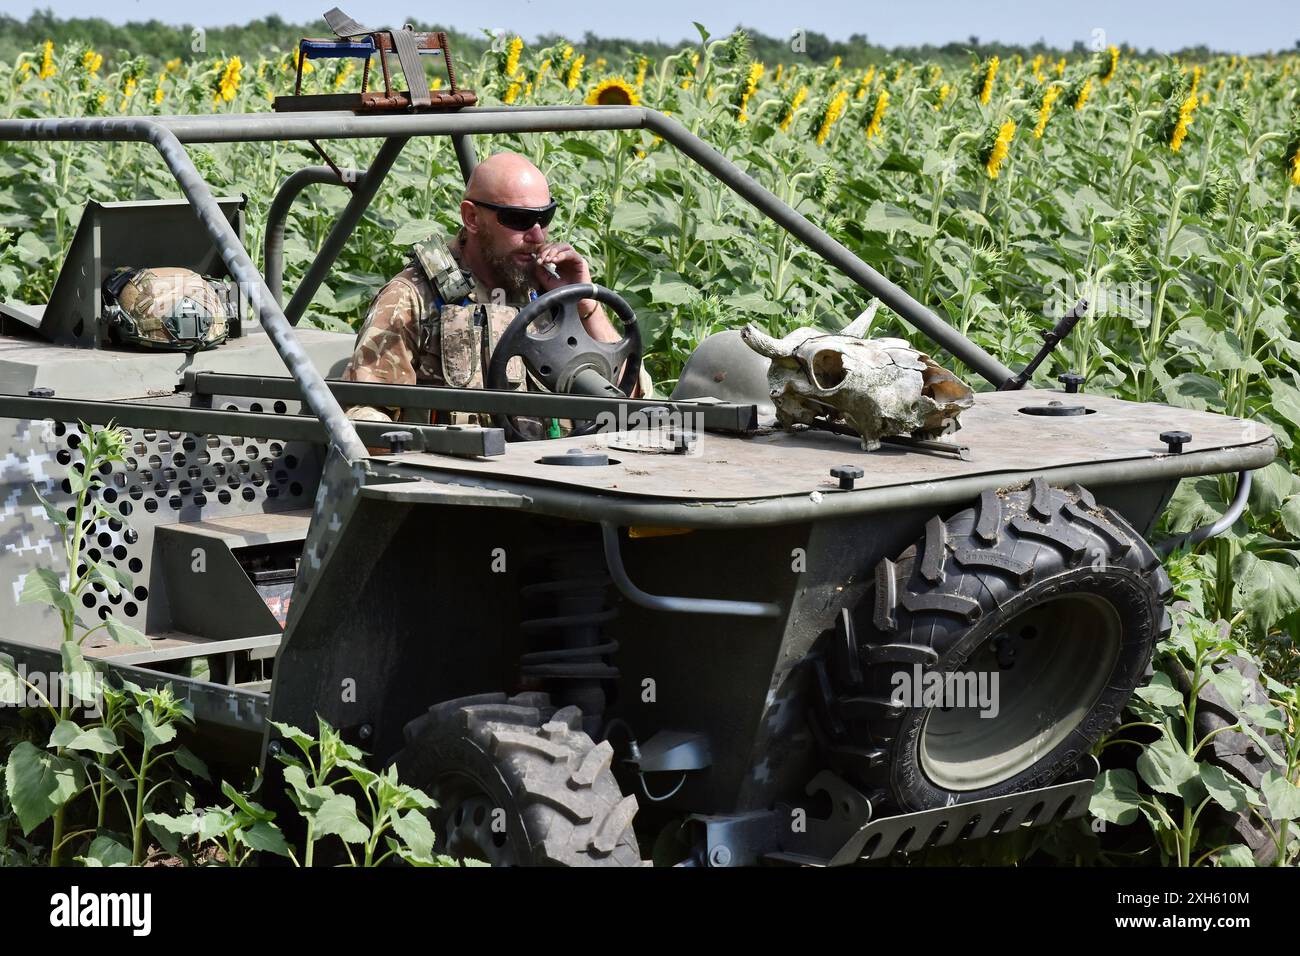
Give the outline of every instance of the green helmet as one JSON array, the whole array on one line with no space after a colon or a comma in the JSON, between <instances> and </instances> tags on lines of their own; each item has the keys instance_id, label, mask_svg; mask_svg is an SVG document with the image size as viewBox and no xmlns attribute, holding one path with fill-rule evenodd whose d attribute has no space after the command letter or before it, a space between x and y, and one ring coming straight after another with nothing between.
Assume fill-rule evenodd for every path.
<instances>
[{"instance_id":1,"label":"green helmet","mask_svg":"<svg viewBox=\"0 0 1300 956\"><path fill-rule=\"evenodd\" d=\"M118 342L156 349L195 351L209 348L224 342L228 334L229 320L234 313L233 283L228 280L209 280L191 270L177 267L145 268L124 267L115 271L104 283L105 317Z\"/></svg>"}]
</instances>

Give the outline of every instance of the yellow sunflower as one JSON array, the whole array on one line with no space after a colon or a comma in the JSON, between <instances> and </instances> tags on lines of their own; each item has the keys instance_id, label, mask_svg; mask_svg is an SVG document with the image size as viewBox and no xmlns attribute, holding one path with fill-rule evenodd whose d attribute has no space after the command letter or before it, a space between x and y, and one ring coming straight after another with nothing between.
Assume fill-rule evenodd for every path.
<instances>
[{"instance_id":1,"label":"yellow sunflower","mask_svg":"<svg viewBox=\"0 0 1300 956\"><path fill-rule=\"evenodd\" d=\"M586 105L605 105L634 106L639 105L639 97L635 88L621 77L609 77L602 80L588 92L585 101Z\"/></svg>"},{"instance_id":2,"label":"yellow sunflower","mask_svg":"<svg viewBox=\"0 0 1300 956\"><path fill-rule=\"evenodd\" d=\"M1194 94L1190 94L1179 106L1177 118L1174 124L1169 143L1171 151L1179 152L1193 118L1193 114L1199 103L1199 98Z\"/></svg>"},{"instance_id":3,"label":"yellow sunflower","mask_svg":"<svg viewBox=\"0 0 1300 956\"><path fill-rule=\"evenodd\" d=\"M880 135L883 117L890 101L890 95L887 90L881 90L876 102L874 110L866 130L867 139Z\"/></svg>"},{"instance_id":4,"label":"yellow sunflower","mask_svg":"<svg viewBox=\"0 0 1300 956\"><path fill-rule=\"evenodd\" d=\"M335 90L340 90L345 86L355 70L355 61L351 59L347 59L339 69L335 77L333 85Z\"/></svg>"},{"instance_id":5,"label":"yellow sunflower","mask_svg":"<svg viewBox=\"0 0 1300 956\"><path fill-rule=\"evenodd\" d=\"M1044 90L1042 101L1039 108L1037 125L1034 130L1034 136L1037 140L1041 138L1049 119L1055 102L1060 96L1062 91L1060 86L1054 84Z\"/></svg>"},{"instance_id":6,"label":"yellow sunflower","mask_svg":"<svg viewBox=\"0 0 1300 956\"><path fill-rule=\"evenodd\" d=\"M1016 122L1007 119L998 129L981 157L982 162L987 174L990 179L998 179L1000 167L1009 155L1009 147L1017 129Z\"/></svg>"},{"instance_id":7,"label":"yellow sunflower","mask_svg":"<svg viewBox=\"0 0 1300 956\"><path fill-rule=\"evenodd\" d=\"M1100 73L1100 80L1103 85L1107 85L1113 78L1116 72L1120 56L1120 52L1117 46L1111 44L1106 51L1106 58L1103 62L1103 67Z\"/></svg>"},{"instance_id":8,"label":"yellow sunflower","mask_svg":"<svg viewBox=\"0 0 1300 956\"><path fill-rule=\"evenodd\" d=\"M783 131L787 131L793 120L795 113L800 107L808 95L809 90L807 86L801 86L794 95L783 118L780 122L780 127Z\"/></svg>"},{"instance_id":9,"label":"yellow sunflower","mask_svg":"<svg viewBox=\"0 0 1300 956\"><path fill-rule=\"evenodd\" d=\"M855 94L855 99L864 99L875 76L875 67L873 64L864 74L861 79Z\"/></svg>"},{"instance_id":10,"label":"yellow sunflower","mask_svg":"<svg viewBox=\"0 0 1300 956\"><path fill-rule=\"evenodd\" d=\"M242 68L242 60L237 56L233 56L225 65L219 80L215 98L219 101L232 102L240 86L240 75Z\"/></svg>"},{"instance_id":11,"label":"yellow sunflower","mask_svg":"<svg viewBox=\"0 0 1300 956\"><path fill-rule=\"evenodd\" d=\"M1084 107L1091 93L1092 87L1092 79L1088 76L1078 88L1074 99L1073 108L1077 111L1081 111Z\"/></svg>"},{"instance_id":12,"label":"yellow sunflower","mask_svg":"<svg viewBox=\"0 0 1300 956\"><path fill-rule=\"evenodd\" d=\"M576 89L581 80L582 69L585 63L585 55L579 54L573 60L566 79L566 87L570 90Z\"/></svg>"},{"instance_id":13,"label":"yellow sunflower","mask_svg":"<svg viewBox=\"0 0 1300 956\"><path fill-rule=\"evenodd\" d=\"M848 89L844 89L837 93L827 106L820 120L816 133L816 141L818 145L824 144L833 126L846 109L849 97Z\"/></svg>"},{"instance_id":14,"label":"yellow sunflower","mask_svg":"<svg viewBox=\"0 0 1300 956\"><path fill-rule=\"evenodd\" d=\"M1000 63L999 57L995 55L990 58L986 66L978 94L978 98L981 105L987 105L990 100Z\"/></svg>"},{"instance_id":15,"label":"yellow sunflower","mask_svg":"<svg viewBox=\"0 0 1300 956\"><path fill-rule=\"evenodd\" d=\"M503 67L505 77L513 79L518 70L520 57L524 44L520 36L514 36L509 42Z\"/></svg>"},{"instance_id":16,"label":"yellow sunflower","mask_svg":"<svg viewBox=\"0 0 1300 956\"><path fill-rule=\"evenodd\" d=\"M48 40L44 42L42 64L38 74L38 78L43 80L53 76L57 73L57 67L55 66L53 53L54 45L52 41Z\"/></svg>"},{"instance_id":17,"label":"yellow sunflower","mask_svg":"<svg viewBox=\"0 0 1300 956\"><path fill-rule=\"evenodd\" d=\"M735 103L737 110L737 122L746 122L748 118L747 109L749 101L757 89L758 84L765 70L764 64L757 62L752 62L749 67L743 84L737 88Z\"/></svg>"}]
</instances>

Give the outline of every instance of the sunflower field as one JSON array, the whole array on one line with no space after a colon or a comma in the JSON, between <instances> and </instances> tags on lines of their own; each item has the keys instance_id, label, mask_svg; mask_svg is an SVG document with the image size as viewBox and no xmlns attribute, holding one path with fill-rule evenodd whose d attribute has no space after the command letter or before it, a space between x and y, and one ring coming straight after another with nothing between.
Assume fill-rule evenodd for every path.
<instances>
[{"instance_id":1,"label":"sunflower field","mask_svg":"<svg viewBox=\"0 0 1300 956\"><path fill-rule=\"evenodd\" d=\"M1105 771L1093 814L1133 836L1118 844L1048 828L995 851L1019 860L1037 851L1071 862L1248 863L1252 854L1239 845L1213 841L1189 808L1213 806L1266 818L1278 863L1298 858L1300 657L1300 243L1293 206L1300 181L1300 56L1138 59L1114 47L1085 57L991 57L964 65L895 61L853 70L792 55L784 62L756 62L743 32L714 39L701 30L700 42L667 57L590 58L569 42L535 48L507 35L459 72L484 104L642 104L670 114L1011 368L1027 364L1046 330L1081 297L1094 306L1035 379L1048 388L1068 369L1085 374L1089 391L1252 418L1273 428L1282 457L1255 475L1249 510L1230 532L1168 560L1181 608L1173 638L1160 648L1156 679L1135 699L1134 727L1102 745L1139 748L1136 768ZM599 282L626 295L649 332L647 364L666 394L695 345L713 332L759 321L778 336L805 324L838 330L864 310L866 294L652 134L624 131L478 137L478 155L509 148L526 154L546 173L560 209L550 234L575 243ZM294 55L116 60L110 69L96 50L47 44L0 65L0 118L264 111L294 84ZM0 298L45 302L84 201L176 197L180 191L150 148L135 144L6 143L0 149ZM356 329L375 290L400 269L411 241L456 227L462 184L449 140L412 139L308 313L308 322L334 330ZM1172 675L1209 673L1231 654L1259 664L1273 703L1254 715L1278 757L1259 787L1232 787L1197 766L1201 748L1183 732L1196 704ZM247 194L247 246L257 261L269 202L287 175L321 159L303 143L192 145L190 155L217 195ZM347 200L347 191L315 186L295 204L286 236L285 284L291 290ZM1234 476L1184 480L1156 537L1217 519L1233 496ZM304 63L304 93L360 89L360 71L351 60ZM377 144L342 139L325 145L338 165L365 168ZM872 333L922 338L881 308ZM1212 678L1228 700L1242 693L1225 670ZM937 357L980 389L988 386L948 356Z\"/></svg>"}]
</instances>

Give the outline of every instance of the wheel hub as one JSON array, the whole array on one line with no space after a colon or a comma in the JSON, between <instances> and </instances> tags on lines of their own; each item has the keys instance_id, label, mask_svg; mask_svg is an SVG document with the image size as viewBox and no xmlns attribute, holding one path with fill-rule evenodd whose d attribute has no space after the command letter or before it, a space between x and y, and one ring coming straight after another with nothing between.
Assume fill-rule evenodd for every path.
<instances>
[{"instance_id":1,"label":"wheel hub","mask_svg":"<svg viewBox=\"0 0 1300 956\"><path fill-rule=\"evenodd\" d=\"M1051 599L1016 616L980 646L958 675L969 685L992 691L991 701L966 699L963 706L934 707L926 716L919 743L919 762L924 773L935 785L958 792L992 787L1019 774L1065 741L1087 715L1105 687L1119 657L1122 631L1119 615L1106 599L1090 594L1072 594Z\"/></svg>"}]
</instances>

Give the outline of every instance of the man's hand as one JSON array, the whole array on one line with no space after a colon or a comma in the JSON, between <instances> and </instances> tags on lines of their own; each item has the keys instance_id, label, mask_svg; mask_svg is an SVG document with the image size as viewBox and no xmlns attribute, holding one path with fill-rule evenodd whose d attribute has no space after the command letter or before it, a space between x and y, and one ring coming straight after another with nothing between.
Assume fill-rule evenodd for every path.
<instances>
[{"instance_id":1,"label":"man's hand","mask_svg":"<svg viewBox=\"0 0 1300 956\"><path fill-rule=\"evenodd\" d=\"M579 253L568 243L558 242L545 244L537 254L535 273L539 287L545 292L565 285L594 283L588 265ZM621 340L622 336L609 320L599 302L593 299L582 299L578 304L579 313L588 332L597 341L613 343ZM561 279L556 279L543 269L543 265L548 263L554 266ZM639 386L634 388L632 397L639 396Z\"/></svg>"},{"instance_id":2,"label":"man's hand","mask_svg":"<svg viewBox=\"0 0 1300 956\"><path fill-rule=\"evenodd\" d=\"M564 285L577 284L589 284L593 282L588 265L579 253L568 243L559 242L545 244L537 254L535 273L539 285L545 293ZM622 337L610 322L600 304L595 299L581 299L578 304L579 313L589 334L598 342L619 342ZM545 264L552 264L561 278L557 280L541 267Z\"/></svg>"},{"instance_id":3,"label":"man's hand","mask_svg":"<svg viewBox=\"0 0 1300 956\"><path fill-rule=\"evenodd\" d=\"M535 276L539 286L545 292L563 285L592 283L592 279L588 265L578 252L568 243L558 242L544 244L536 256ZM542 268L547 264L553 265L560 277L559 281Z\"/></svg>"}]
</instances>

